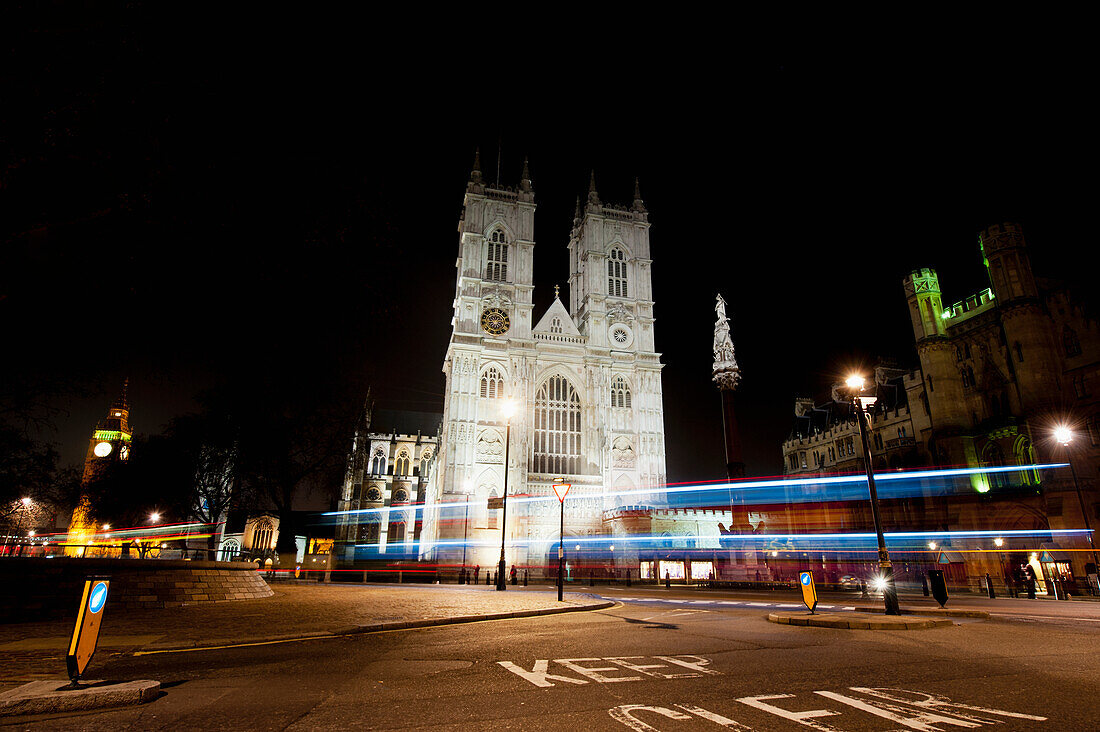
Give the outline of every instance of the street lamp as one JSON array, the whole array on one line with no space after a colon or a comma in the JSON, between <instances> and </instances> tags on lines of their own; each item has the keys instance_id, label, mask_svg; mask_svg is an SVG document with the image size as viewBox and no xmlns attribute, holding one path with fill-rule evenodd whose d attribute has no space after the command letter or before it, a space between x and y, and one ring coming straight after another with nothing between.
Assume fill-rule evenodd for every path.
<instances>
[{"instance_id":1,"label":"street lamp","mask_svg":"<svg viewBox=\"0 0 1100 732\"><path fill-rule=\"evenodd\" d=\"M1085 505L1075 469L1069 455L1069 446L1073 439L1074 433L1070 428L1064 425L1057 425L1054 430L1054 437L1062 446L1066 462L1069 464L1083 519L1092 552L1096 573L1100 576L1100 559L1098 559L1097 551Z\"/></svg>"},{"instance_id":2,"label":"street lamp","mask_svg":"<svg viewBox=\"0 0 1100 732\"><path fill-rule=\"evenodd\" d=\"M156 522L160 520L160 513L158 512L152 512L150 515L150 521L155 523Z\"/></svg>"},{"instance_id":3,"label":"street lamp","mask_svg":"<svg viewBox=\"0 0 1100 732\"><path fill-rule=\"evenodd\" d=\"M861 396L866 381L861 375L853 374L846 381L853 407L855 411L864 454L865 467L878 546L880 577L886 615L900 615L900 611L892 568L885 542L880 515L877 492L873 472L873 458L868 434L869 428L865 422L866 418L865 409L876 401L875 397Z\"/></svg>"},{"instance_id":4,"label":"street lamp","mask_svg":"<svg viewBox=\"0 0 1100 732\"><path fill-rule=\"evenodd\" d=\"M557 585L558 601L563 601L564 569L564 552L563 547L564 525L564 500L571 487L571 484L565 483L562 477L558 483L553 484L553 489L559 500L561 510L558 557L559 561L558 568Z\"/></svg>"},{"instance_id":5,"label":"street lamp","mask_svg":"<svg viewBox=\"0 0 1100 732\"><path fill-rule=\"evenodd\" d=\"M500 411L505 419L506 427L503 498L502 505L502 520L501 524L502 530L501 549L498 567L496 586L497 592L506 590L505 573L506 568L505 551L508 483L510 436L510 421L516 410L515 402L511 398L505 400Z\"/></svg>"}]
</instances>

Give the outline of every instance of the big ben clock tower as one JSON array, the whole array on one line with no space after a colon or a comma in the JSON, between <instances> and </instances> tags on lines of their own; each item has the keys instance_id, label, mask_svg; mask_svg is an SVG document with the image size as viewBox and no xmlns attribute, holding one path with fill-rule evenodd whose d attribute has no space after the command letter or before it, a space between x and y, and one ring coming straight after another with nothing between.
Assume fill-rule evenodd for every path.
<instances>
[{"instance_id":1,"label":"big ben clock tower","mask_svg":"<svg viewBox=\"0 0 1100 732\"><path fill-rule=\"evenodd\" d=\"M128 462L131 446L132 430L129 424L128 378L119 397L108 410L106 417L99 422L92 434L86 455L81 482L81 495L69 526L67 543L74 546L70 553L79 555L83 551L80 547L89 544L96 533L97 528L87 487L104 474L111 465Z\"/></svg>"}]
</instances>

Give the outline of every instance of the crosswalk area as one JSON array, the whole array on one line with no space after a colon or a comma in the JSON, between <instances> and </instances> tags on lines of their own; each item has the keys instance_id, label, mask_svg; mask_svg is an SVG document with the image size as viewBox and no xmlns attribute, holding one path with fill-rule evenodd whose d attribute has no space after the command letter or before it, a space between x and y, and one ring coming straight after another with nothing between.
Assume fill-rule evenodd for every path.
<instances>
[{"instance_id":1,"label":"crosswalk area","mask_svg":"<svg viewBox=\"0 0 1100 732\"><path fill-rule=\"evenodd\" d=\"M648 603L658 603L668 605L691 606L729 606L755 608L795 609L806 607L801 603L794 603L764 602L741 600L695 600L672 598L644 597L604 596L605 599L633 604ZM856 611L856 606L841 606L818 604L817 609L824 609L844 611Z\"/></svg>"}]
</instances>

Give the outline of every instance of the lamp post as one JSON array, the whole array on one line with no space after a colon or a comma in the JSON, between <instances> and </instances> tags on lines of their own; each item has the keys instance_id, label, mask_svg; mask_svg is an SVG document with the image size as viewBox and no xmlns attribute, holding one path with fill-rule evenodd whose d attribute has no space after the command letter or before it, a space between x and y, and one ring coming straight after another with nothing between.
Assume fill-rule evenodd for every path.
<instances>
[{"instance_id":1,"label":"lamp post","mask_svg":"<svg viewBox=\"0 0 1100 732\"><path fill-rule=\"evenodd\" d=\"M877 538L880 573L886 615L900 615L900 611L893 571L883 533L877 494L873 472L873 457L866 422L865 405L873 404L876 398L860 396L864 386L864 378L859 375L852 375L845 381L851 395L851 402L855 410L864 454L866 475L869 489L872 513Z\"/></svg>"},{"instance_id":2,"label":"lamp post","mask_svg":"<svg viewBox=\"0 0 1100 732\"><path fill-rule=\"evenodd\" d=\"M511 399L505 399L502 408L502 414L505 418L506 428L503 499L502 504L502 520L501 524L502 530L501 548L496 581L496 591L506 591L505 573L506 569L505 548L507 509L508 479L509 467L510 431L510 421L515 412L515 402Z\"/></svg>"},{"instance_id":3,"label":"lamp post","mask_svg":"<svg viewBox=\"0 0 1100 732\"><path fill-rule=\"evenodd\" d=\"M1084 524L1092 551L1093 561L1098 575L1100 575L1100 559L1098 559L1097 551L1081 490L1075 469L1069 455L1069 446L1073 439L1074 435L1073 431L1064 425L1060 425L1054 429L1054 437L1062 446L1066 461L1069 465L1083 518Z\"/></svg>"},{"instance_id":4,"label":"lamp post","mask_svg":"<svg viewBox=\"0 0 1100 732\"><path fill-rule=\"evenodd\" d=\"M561 507L561 514L559 540L557 587L558 601L563 601L564 569L564 552L563 547L564 525L564 500L572 484L565 483L562 477L559 483L553 484L553 489L559 500Z\"/></svg>"}]
</instances>

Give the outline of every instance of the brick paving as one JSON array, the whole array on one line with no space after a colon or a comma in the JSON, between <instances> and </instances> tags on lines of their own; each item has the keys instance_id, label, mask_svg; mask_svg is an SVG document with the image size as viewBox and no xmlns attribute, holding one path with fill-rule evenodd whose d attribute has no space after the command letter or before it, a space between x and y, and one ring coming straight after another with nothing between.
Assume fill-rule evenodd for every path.
<instances>
[{"instance_id":1,"label":"brick paving","mask_svg":"<svg viewBox=\"0 0 1100 732\"><path fill-rule=\"evenodd\" d=\"M205 603L123 613L108 613L103 619L98 654L243 643L353 631L361 627L383 623L542 610L564 606L579 607L603 605L601 598L567 592L564 603L557 603L556 593L510 586L506 592L496 592L493 587L444 585L355 585L275 582L273 597L218 603ZM64 676L66 645L72 630L72 620L0 624L0 687L47 676Z\"/></svg>"}]
</instances>

